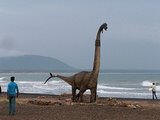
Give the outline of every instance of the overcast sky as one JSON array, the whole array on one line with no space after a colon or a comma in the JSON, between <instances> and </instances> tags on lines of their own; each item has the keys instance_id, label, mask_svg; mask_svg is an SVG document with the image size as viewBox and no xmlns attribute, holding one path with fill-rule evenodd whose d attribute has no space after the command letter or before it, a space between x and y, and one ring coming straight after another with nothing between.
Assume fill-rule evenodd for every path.
<instances>
[{"instance_id":1,"label":"overcast sky","mask_svg":"<svg viewBox=\"0 0 160 120\"><path fill-rule=\"evenodd\" d=\"M159 13L160 9L160 1L158 0L150 1L152 0L0 0L0 56L8 56L30 54L47 56L56 58L68 64L77 68L92 68L94 49L94 43L97 30L102 23L107 22L108 24L108 30L102 34L101 41L101 68L106 69L160 69L160 15Z\"/></svg>"}]
</instances>

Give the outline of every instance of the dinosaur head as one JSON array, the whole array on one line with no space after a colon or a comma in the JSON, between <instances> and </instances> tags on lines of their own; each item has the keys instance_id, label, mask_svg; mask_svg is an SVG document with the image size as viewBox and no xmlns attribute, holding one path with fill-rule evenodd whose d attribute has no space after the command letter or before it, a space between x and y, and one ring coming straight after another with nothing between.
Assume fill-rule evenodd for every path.
<instances>
[{"instance_id":1,"label":"dinosaur head","mask_svg":"<svg viewBox=\"0 0 160 120\"><path fill-rule=\"evenodd\" d=\"M104 29L106 31L108 28L106 23L104 23L100 26L100 30L99 28L100 32L102 32L102 34Z\"/></svg>"}]
</instances>

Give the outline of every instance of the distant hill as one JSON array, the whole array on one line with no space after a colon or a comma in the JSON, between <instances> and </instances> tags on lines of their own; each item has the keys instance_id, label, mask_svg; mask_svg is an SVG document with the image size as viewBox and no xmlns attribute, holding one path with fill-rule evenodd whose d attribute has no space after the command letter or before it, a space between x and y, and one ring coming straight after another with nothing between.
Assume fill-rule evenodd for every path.
<instances>
[{"instance_id":1,"label":"distant hill","mask_svg":"<svg viewBox=\"0 0 160 120\"><path fill-rule=\"evenodd\" d=\"M41 56L35 55L23 55L25 56L8 57L0 57L0 72L43 72L47 71L45 72L52 71L58 72L65 71L72 71L76 70L76 69L59 60L54 58Z\"/></svg>"}]
</instances>

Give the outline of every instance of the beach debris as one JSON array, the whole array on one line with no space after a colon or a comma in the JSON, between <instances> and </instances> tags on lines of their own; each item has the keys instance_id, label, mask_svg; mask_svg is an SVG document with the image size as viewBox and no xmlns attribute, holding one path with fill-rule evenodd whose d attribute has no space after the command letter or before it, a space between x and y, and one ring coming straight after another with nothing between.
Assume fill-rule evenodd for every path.
<instances>
[{"instance_id":1,"label":"beach debris","mask_svg":"<svg viewBox=\"0 0 160 120\"><path fill-rule=\"evenodd\" d=\"M38 99L31 99L33 100L29 100L28 103L36 105L44 105L42 106L49 105L62 105L61 101L45 100L43 99L36 100Z\"/></svg>"},{"instance_id":2,"label":"beach debris","mask_svg":"<svg viewBox=\"0 0 160 120\"><path fill-rule=\"evenodd\" d=\"M39 96L36 98L41 99L47 98L44 96Z\"/></svg>"},{"instance_id":3,"label":"beach debris","mask_svg":"<svg viewBox=\"0 0 160 120\"><path fill-rule=\"evenodd\" d=\"M71 94L63 93L59 96L64 97L71 97L72 95Z\"/></svg>"},{"instance_id":4,"label":"beach debris","mask_svg":"<svg viewBox=\"0 0 160 120\"><path fill-rule=\"evenodd\" d=\"M128 104L127 107L135 109L137 108L141 108L141 106L137 104Z\"/></svg>"},{"instance_id":5,"label":"beach debris","mask_svg":"<svg viewBox=\"0 0 160 120\"><path fill-rule=\"evenodd\" d=\"M72 102L72 99L71 98L67 98L67 94L63 94L62 96L61 94L61 97L52 98L43 96L40 96L32 99L28 99L27 103L31 104L44 106L49 105L83 105L81 106L86 105L84 106L89 105L94 105L105 106L103 105L107 106L122 107L127 107L133 109L141 108L143 106L138 105L140 104L128 102L127 101L114 98L108 98L106 102L106 100L102 102L98 101L100 102L97 101L96 103L80 102L79 103L75 102Z\"/></svg>"},{"instance_id":6,"label":"beach debris","mask_svg":"<svg viewBox=\"0 0 160 120\"><path fill-rule=\"evenodd\" d=\"M28 103L36 105L43 105L41 106L50 105L73 105L72 100L69 98L65 99L51 98L47 98L43 96L39 96L39 97L28 100L27 104Z\"/></svg>"},{"instance_id":7,"label":"beach debris","mask_svg":"<svg viewBox=\"0 0 160 120\"><path fill-rule=\"evenodd\" d=\"M111 106L124 107L133 108L131 109L141 108L141 106L137 104L128 103L124 101L118 100L114 98L109 98L107 101L107 105Z\"/></svg>"}]
</instances>

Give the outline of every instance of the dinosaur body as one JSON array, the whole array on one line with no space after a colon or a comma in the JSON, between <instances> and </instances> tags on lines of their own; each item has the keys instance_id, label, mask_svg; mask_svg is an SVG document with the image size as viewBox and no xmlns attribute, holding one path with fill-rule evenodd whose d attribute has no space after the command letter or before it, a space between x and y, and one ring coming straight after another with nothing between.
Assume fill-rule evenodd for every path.
<instances>
[{"instance_id":1,"label":"dinosaur body","mask_svg":"<svg viewBox=\"0 0 160 120\"><path fill-rule=\"evenodd\" d=\"M47 79L45 83L50 79L50 78L55 77L59 78L63 80L72 86L72 100L75 101L81 101L83 100L82 96L83 98L83 93L88 89L90 89L91 93L90 100L90 102L94 102L96 101L97 91L97 81L99 73L100 67L100 36L102 31L103 33L103 29L107 30L107 24L105 23L103 24L102 24L98 30L95 43L95 52L94 57L93 70L91 71L84 71L77 73L72 76L67 77L60 75L53 75L50 73L51 76ZM76 92L77 88L79 91L79 92L77 95Z\"/></svg>"}]
</instances>

